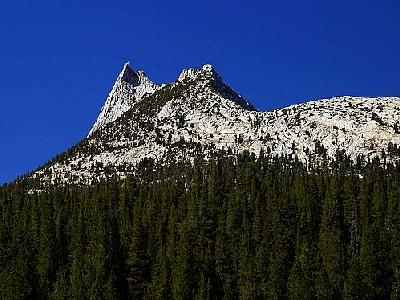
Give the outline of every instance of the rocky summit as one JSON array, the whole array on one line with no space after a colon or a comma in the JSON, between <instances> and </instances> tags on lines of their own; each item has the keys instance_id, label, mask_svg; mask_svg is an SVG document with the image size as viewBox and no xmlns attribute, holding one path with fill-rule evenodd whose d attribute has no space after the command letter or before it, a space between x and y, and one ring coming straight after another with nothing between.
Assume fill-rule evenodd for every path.
<instances>
[{"instance_id":1,"label":"rocky summit","mask_svg":"<svg viewBox=\"0 0 400 300\"><path fill-rule=\"evenodd\" d=\"M159 85L152 82L143 71L134 71L127 62L123 67L97 119L87 137L77 145L27 176L37 179L41 184L65 184L70 183L89 184L111 176L123 177L134 172L139 163L148 160L160 165L183 159L191 161L197 154L206 157L214 152L223 150L235 154L246 151L257 156L261 153L273 156L284 156L314 165L325 159L334 159L339 152L355 160L365 161L380 156L383 152L387 153L387 160L398 161L398 146L400 142L400 97L386 97L370 98L346 96L318 100L264 112L259 111L248 101L233 90L209 64L197 69L183 70L175 82Z\"/></svg>"}]
</instances>

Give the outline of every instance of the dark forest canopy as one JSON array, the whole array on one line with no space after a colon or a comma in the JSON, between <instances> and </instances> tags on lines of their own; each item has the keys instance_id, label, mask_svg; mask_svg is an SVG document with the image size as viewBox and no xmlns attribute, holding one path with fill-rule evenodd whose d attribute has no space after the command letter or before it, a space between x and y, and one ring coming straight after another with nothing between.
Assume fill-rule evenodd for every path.
<instances>
[{"instance_id":1,"label":"dark forest canopy","mask_svg":"<svg viewBox=\"0 0 400 300\"><path fill-rule=\"evenodd\" d=\"M29 182L21 182L0 188L0 299L6 299L217 299L246 299L287 298L291 299L390 298L400 298L400 167L373 161L364 166L353 164L343 156L331 165L310 170L299 163L281 158L270 159L262 156L258 159L245 153L236 161L222 154L208 161L199 160L192 164L182 163L152 171L152 161L142 162L140 175L122 180L111 179L90 187L51 187L40 193L26 193Z\"/></svg>"}]
</instances>

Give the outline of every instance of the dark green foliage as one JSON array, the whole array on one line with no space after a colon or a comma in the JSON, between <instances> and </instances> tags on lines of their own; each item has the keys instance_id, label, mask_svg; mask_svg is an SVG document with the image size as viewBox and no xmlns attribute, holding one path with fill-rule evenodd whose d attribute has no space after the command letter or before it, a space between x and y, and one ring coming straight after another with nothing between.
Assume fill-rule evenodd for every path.
<instances>
[{"instance_id":1,"label":"dark green foliage","mask_svg":"<svg viewBox=\"0 0 400 300\"><path fill-rule=\"evenodd\" d=\"M377 159L364 166L352 164L345 156L339 153L336 162L311 170L296 162L281 158L255 157L246 152L235 159L225 153L221 153L208 162L199 159L192 165L183 162L151 171L155 162L147 159L138 166L137 175L121 180L111 179L91 187L55 187L39 192L27 192L22 182L0 188L0 299L7 299L297 299L386 298L399 299L400 293L400 167L387 164L382 167Z\"/></svg>"}]
</instances>

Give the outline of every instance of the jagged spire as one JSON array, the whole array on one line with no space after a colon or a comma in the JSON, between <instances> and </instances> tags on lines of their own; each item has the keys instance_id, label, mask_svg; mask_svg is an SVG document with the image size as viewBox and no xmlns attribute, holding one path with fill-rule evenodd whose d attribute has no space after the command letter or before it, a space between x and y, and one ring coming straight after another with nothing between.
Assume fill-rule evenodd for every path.
<instances>
[{"instance_id":1,"label":"jagged spire","mask_svg":"<svg viewBox=\"0 0 400 300\"><path fill-rule=\"evenodd\" d=\"M127 61L124 65L117 79L117 82L119 78L120 79L131 84L132 85L137 85L139 80L138 75L131 67L129 61Z\"/></svg>"},{"instance_id":2,"label":"jagged spire","mask_svg":"<svg viewBox=\"0 0 400 300\"><path fill-rule=\"evenodd\" d=\"M109 123L114 121L131 108L146 95L154 92L159 87L147 78L147 77L143 71L135 72L131 67L129 61L127 61L120 72L114 84L112 89L107 98L95 123L89 133L88 136L92 135L95 131Z\"/></svg>"}]
</instances>

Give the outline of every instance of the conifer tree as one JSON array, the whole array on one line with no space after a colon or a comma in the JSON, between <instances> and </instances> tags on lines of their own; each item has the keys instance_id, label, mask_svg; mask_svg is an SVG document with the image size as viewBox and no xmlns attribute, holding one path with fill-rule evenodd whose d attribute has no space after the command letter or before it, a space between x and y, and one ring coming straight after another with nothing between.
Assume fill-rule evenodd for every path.
<instances>
[{"instance_id":1,"label":"conifer tree","mask_svg":"<svg viewBox=\"0 0 400 300\"><path fill-rule=\"evenodd\" d=\"M341 296L344 282L345 258L345 251L343 248L344 243L343 238L343 227L341 207L341 193L339 183L337 178L333 176L328 192L324 201L323 212L319 240L319 248L321 260L321 265L319 275L317 281L317 295L320 297L336 298Z\"/></svg>"}]
</instances>

